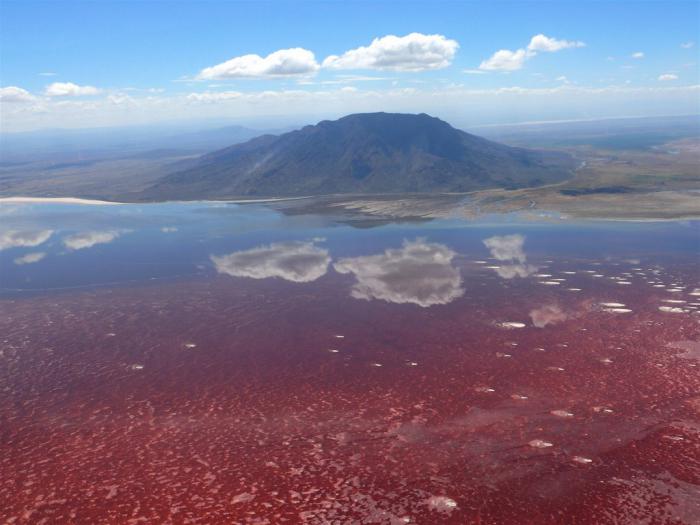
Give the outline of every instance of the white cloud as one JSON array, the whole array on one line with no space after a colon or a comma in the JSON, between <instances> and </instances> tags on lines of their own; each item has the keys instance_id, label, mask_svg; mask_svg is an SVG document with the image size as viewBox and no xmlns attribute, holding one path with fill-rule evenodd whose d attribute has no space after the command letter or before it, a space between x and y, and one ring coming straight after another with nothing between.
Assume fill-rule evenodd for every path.
<instances>
[{"instance_id":1,"label":"white cloud","mask_svg":"<svg viewBox=\"0 0 700 525\"><path fill-rule=\"evenodd\" d=\"M457 42L439 34L427 35L420 33L412 33L401 37L390 35L374 39L369 46L364 46L347 51L340 56L332 55L323 60L323 67L334 69L368 69L416 72L420 71L440 69L449 66L459 47Z\"/></svg>"},{"instance_id":2,"label":"white cloud","mask_svg":"<svg viewBox=\"0 0 700 525\"><path fill-rule=\"evenodd\" d=\"M0 233L0 250L18 247L35 247L47 241L53 233L53 230L28 231L12 230L7 230Z\"/></svg>"},{"instance_id":3,"label":"white cloud","mask_svg":"<svg viewBox=\"0 0 700 525\"><path fill-rule=\"evenodd\" d=\"M636 52L631 55L632 58L637 59L643 59L645 56L644 52L639 51L641 52Z\"/></svg>"},{"instance_id":4,"label":"white cloud","mask_svg":"<svg viewBox=\"0 0 700 525\"><path fill-rule=\"evenodd\" d=\"M63 243L66 248L74 250L84 249L92 247L98 244L105 244L111 242L121 235L121 232L117 231L90 231L88 232L83 232L71 235L63 239Z\"/></svg>"},{"instance_id":5,"label":"white cloud","mask_svg":"<svg viewBox=\"0 0 700 525\"><path fill-rule=\"evenodd\" d=\"M331 261L328 251L317 246L312 242L291 241L272 244L221 256L210 256L218 272L237 277L245 277L259 279L277 277L290 281L300 283L313 281L325 275L327 268Z\"/></svg>"},{"instance_id":6,"label":"white cloud","mask_svg":"<svg viewBox=\"0 0 700 525\"><path fill-rule=\"evenodd\" d=\"M46 254L45 252L35 252L29 253L23 256L15 258L14 261L15 264L18 265L30 264L38 262L45 258Z\"/></svg>"},{"instance_id":7,"label":"white cloud","mask_svg":"<svg viewBox=\"0 0 700 525\"><path fill-rule=\"evenodd\" d=\"M234 99L239 98L243 95L241 92L231 91L224 92L209 92L191 93L187 96L187 100L197 102L215 102Z\"/></svg>"},{"instance_id":8,"label":"white cloud","mask_svg":"<svg viewBox=\"0 0 700 525\"><path fill-rule=\"evenodd\" d=\"M554 52L569 48L585 47L585 43L578 41L559 40L539 34L532 37L526 49L521 48L514 51L506 49L502 49L496 52L489 58L481 62L479 69L485 71L514 71L522 68L526 60L536 56L538 52Z\"/></svg>"},{"instance_id":9,"label":"white cloud","mask_svg":"<svg viewBox=\"0 0 700 525\"><path fill-rule=\"evenodd\" d=\"M5 102L33 102L36 98L26 90L22 88L15 86L9 86L0 88L0 101Z\"/></svg>"},{"instance_id":10,"label":"white cloud","mask_svg":"<svg viewBox=\"0 0 700 525\"><path fill-rule=\"evenodd\" d=\"M87 96L96 95L101 92L98 88L91 86L82 86L69 82L55 82L46 87L45 94L50 97L75 96Z\"/></svg>"},{"instance_id":11,"label":"white cloud","mask_svg":"<svg viewBox=\"0 0 700 525\"><path fill-rule=\"evenodd\" d=\"M584 47L586 43L579 41L558 40L554 38L548 37L542 34L539 34L532 37L530 42L527 47L528 51L539 52L555 52L563 49L572 48Z\"/></svg>"},{"instance_id":12,"label":"white cloud","mask_svg":"<svg viewBox=\"0 0 700 525\"><path fill-rule=\"evenodd\" d=\"M519 49L514 51L503 49L496 52L488 59L480 63L479 69L487 71L512 71L521 69L528 55L525 49Z\"/></svg>"},{"instance_id":13,"label":"white cloud","mask_svg":"<svg viewBox=\"0 0 700 525\"><path fill-rule=\"evenodd\" d=\"M462 280L458 269L453 267L451 263L456 253L443 244L427 243L423 238L412 241L405 240L401 249L387 249L383 254L342 259L334 265L335 271L345 274L354 274L356 279L351 292L352 297L365 300L376 299L394 303L410 303L425 307L440 304L446 304L463 295Z\"/></svg>"},{"instance_id":14,"label":"white cloud","mask_svg":"<svg viewBox=\"0 0 700 525\"><path fill-rule=\"evenodd\" d=\"M198 75L198 79L252 78L284 77L313 74L320 68L312 51L301 48L290 48L276 51L264 57L255 54L251 54L235 57L223 63L203 69Z\"/></svg>"},{"instance_id":15,"label":"white cloud","mask_svg":"<svg viewBox=\"0 0 700 525\"><path fill-rule=\"evenodd\" d=\"M684 49L689 49L694 47L695 43L693 41L689 41L680 44L680 47Z\"/></svg>"},{"instance_id":16,"label":"white cloud","mask_svg":"<svg viewBox=\"0 0 700 525\"><path fill-rule=\"evenodd\" d=\"M672 74L668 73L669 74L661 74L658 78L659 81L671 81L676 80L679 78L676 74Z\"/></svg>"}]
</instances>

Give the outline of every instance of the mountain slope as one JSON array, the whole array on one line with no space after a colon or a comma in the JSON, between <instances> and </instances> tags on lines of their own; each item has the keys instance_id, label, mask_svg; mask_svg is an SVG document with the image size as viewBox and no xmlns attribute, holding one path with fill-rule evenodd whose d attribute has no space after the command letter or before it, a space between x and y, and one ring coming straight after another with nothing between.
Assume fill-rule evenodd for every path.
<instances>
[{"instance_id":1,"label":"mountain slope","mask_svg":"<svg viewBox=\"0 0 700 525\"><path fill-rule=\"evenodd\" d=\"M350 115L335 121L326 121L278 136L267 135L202 156L189 168L168 175L144 192L143 199L178 199L223 198L243 196L286 196L352 193L356 194L458 192L500 187L511 188L541 185L564 180L570 176L574 162L566 155L508 147L458 130L443 121L426 115L373 113Z\"/></svg>"}]
</instances>

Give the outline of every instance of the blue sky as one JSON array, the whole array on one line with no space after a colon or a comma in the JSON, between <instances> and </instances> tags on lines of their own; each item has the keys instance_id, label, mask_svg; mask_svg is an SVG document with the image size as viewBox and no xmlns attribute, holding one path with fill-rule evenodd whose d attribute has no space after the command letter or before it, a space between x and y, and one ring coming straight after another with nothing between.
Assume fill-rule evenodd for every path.
<instances>
[{"instance_id":1,"label":"blue sky","mask_svg":"<svg viewBox=\"0 0 700 525\"><path fill-rule=\"evenodd\" d=\"M142 1L44 2L4 0L0 8L0 74L3 132L48 127L84 127L151 123L200 118L221 118L249 123L259 120L302 121L360 111L423 111L473 125L503 122L698 113L698 47L699 2L649 1L428 2L196 1Z\"/></svg>"}]
</instances>

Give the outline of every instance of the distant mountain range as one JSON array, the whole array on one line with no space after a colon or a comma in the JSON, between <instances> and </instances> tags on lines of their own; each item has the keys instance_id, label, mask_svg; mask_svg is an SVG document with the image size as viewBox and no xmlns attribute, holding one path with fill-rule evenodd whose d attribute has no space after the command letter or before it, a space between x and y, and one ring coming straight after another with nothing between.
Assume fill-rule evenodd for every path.
<instances>
[{"instance_id":1,"label":"distant mountain range","mask_svg":"<svg viewBox=\"0 0 700 525\"><path fill-rule=\"evenodd\" d=\"M216 199L251 196L260 197L345 194L464 192L490 188L520 188L555 183L571 177L575 162L568 154L531 150L502 145L456 129L440 119L423 114L367 113L350 115L334 121L326 121L281 135L266 135L207 154L183 164L138 195L138 200L191 199Z\"/></svg>"}]
</instances>

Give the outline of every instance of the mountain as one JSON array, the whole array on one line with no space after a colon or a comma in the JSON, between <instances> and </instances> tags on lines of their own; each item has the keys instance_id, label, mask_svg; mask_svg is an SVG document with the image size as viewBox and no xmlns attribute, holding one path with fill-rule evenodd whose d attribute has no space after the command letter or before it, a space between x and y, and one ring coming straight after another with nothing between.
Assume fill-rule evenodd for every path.
<instances>
[{"instance_id":1,"label":"mountain","mask_svg":"<svg viewBox=\"0 0 700 525\"><path fill-rule=\"evenodd\" d=\"M325 121L277 136L264 135L240 144L204 155L181 170L167 175L140 196L145 199L211 199L247 196L294 196L350 193L355 194L461 192L490 188L514 188L541 185L561 181L571 176L574 163L568 155L509 147L457 130L442 120L423 114L368 113L350 115L334 121Z\"/></svg>"}]
</instances>

